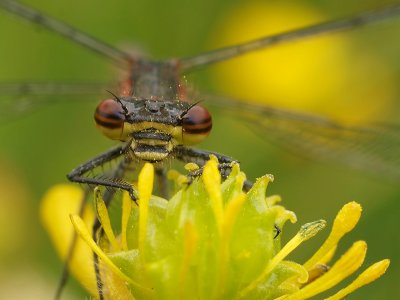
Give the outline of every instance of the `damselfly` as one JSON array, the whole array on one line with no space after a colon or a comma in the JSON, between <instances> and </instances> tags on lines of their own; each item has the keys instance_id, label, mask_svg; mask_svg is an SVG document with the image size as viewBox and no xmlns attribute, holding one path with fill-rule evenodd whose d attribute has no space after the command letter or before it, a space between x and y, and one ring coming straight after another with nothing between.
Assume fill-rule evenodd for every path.
<instances>
[{"instance_id":1,"label":"damselfly","mask_svg":"<svg viewBox=\"0 0 400 300\"><path fill-rule=\"evenodd\" d=\"M202 165L211 152L195 150L185 145L197 142L208 134L211 128L211 118L207 111L198 104L197 99L189 99L180 76L196 68L280 43L328 32L345 30L392 17L400 12L399 4L385 7L351 17L261 39L240 45L226 48L188 58L154 62L121 50L77 30L70 26L13 1L1 0L0 5L7 10L65 37L69 40L111 59L116 65L129 73L128 77L120 84L121 92L111 89L116 95L98 105L95 117L98 126L107 137L116 140L123 140L123 144L87 162L70 173L69 178L77 182L99 185L128 190L135 199L135 193L131 186L119 180L125 178L125 173L132 161L150 161L155 163L173 157L186 161L193 161ZM344 126L329 119L294 113L269 107L248 104L230 99L208 97L213 104L221 106L225 109L240 112L247 111L240 117L246 121L252 123L260 130L268 130L268 134L275 134L301 151L311 156L329 157L350 165L386 174L395 179L400 175L398 166L399 134L396 128L387 125L375 126ZM93 92L98 90L99 85L56 84L29 84L6 84L1 87L3 93L16 94L22 97L64 94L78 94L82 92ZM87 175L92 169L118 157L124 156L128 152L127 159L121 162L110 178L94 178ZM8 117L11 113L11 109L24 110L28 107L40 104L40 99L34 102L27 98L19 102L15 100L8 106L3 106L3 117ZM218 155L221 163L228 168L230 157ZM109 192L108 200L112 198L112 192ZM45 97L45 102L52 100Z\"/></svg>"}]
</instances>

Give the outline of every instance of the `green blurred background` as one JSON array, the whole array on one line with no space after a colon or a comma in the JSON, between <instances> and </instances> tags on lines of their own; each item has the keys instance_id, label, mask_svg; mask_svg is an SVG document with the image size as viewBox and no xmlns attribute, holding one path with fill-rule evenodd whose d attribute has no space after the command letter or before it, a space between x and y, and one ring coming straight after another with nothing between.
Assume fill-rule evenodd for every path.
<instances>
[{"instance_id":1,"label":"green blurred background","mask_svg":"<svg viewBox=\"0 0 400 300\"><path fill-rule=\"evenodd\" d=\"M95 106L101 98L86 97L44 106L31 113L14 117L0 126L0 299L51 299L62 267L41 225L38 216L40 198L52 184L66 182L65 175L78 164L114 145L96 131L92 117ZM381 279L357 292L352 299L394 299L400 297L400 259L400 220L400 184L372 173L356 171L334 163L318 163L297 157L266 141L252 132L238 120L228 115L214 114L214 130L209 139L198 147L219 152L238 158L250 180L269 172L275 175L275 182L270 186L269 194L280 194L287 208L296 212L300 222L285 228L288 237L303 223L321 218L331 221L341 206L354 199L363 205L364 213L359 225L340 245L339 255L355 240L366 239L369 247L365 266L388 256L393 262L387 274ZM157 59L164 58L189 56L211 49L223 38L218 35L232 12L248 5L250 1L216 0L136 0L102 1L88 0L73 2L64 0L42 1L23 1L114 45L128 46ZM0 11L1 61L0 82L116 82L115 69L109 61L47 31ZM390 70L392 85L389 113L378 116L380 120L396 122L400 106L400 40L400 18L345 34L352 53L369 53ZM321 12L328 19L379 6L385 1L364 1L339 3L335 1L303 1L299 4ZM202 91L222 93L230 83L219 80L213 67L203 69L185 77L200 96ZM324 239L322 235L297 250L294 259L305 260ZM75 282L67 286L70 298L83 298L84 293ZM369 80L385 81L379 74L371 72ZM357 114L355 107L342 110L347 114ZM321 82L311 82L319 87ZM354 66L348 64L349 72ZM238 18L239 24L245 20ZM357 66L362 70L366 66Z\"/></svg>"}]
</instances>

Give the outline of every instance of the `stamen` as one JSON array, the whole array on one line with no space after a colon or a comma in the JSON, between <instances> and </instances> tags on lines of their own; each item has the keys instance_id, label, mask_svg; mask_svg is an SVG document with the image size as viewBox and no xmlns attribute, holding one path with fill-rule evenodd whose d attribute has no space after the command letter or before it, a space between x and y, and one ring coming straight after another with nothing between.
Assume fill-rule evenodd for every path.
<instances>
[{"instance_id":1,"label":"stamen","mask_svg":"<svg viewBox=\"0 0 400 300\"><path fill-rule=\"evenodd\" d=\"M120 246L117 241L111 226L111 222L109 216L107 208L101 195L101 191L97 186L94 191L95 197L95 210L96 208L98 218L107 237L114 250L115 251L116 251L120 250Z\"/></svg>"},{"instance_id":2,"label":"stamen","mask_svg":"<svg viewBox=\"0 0 400 300\"><path fill-rule=\"evenodd\" d=\"M307 299L327 290L337 284L341 281L349 276L353 273L360 267L364 260L366 254L367 246L364 241L358 241L337 261L329 271L320 277L297 292L288 296L285 300L294 300Z\"/></svg>"},{"instance_id":3,"label":"stamen","mask_svg":"<svg viewBox=\"0 0 400 300\"><path fill-rule=\"evenodd\" d=\"M210 160L205 164L202 179L204 183L205 188L207 191L211 201L211 203L215 217L216 222L217 222L220 234L222 229L223 211L223 202L220 188L221 184L221 176L218 170L218 159L214 156L210 156Z\"/></svg>"},{"instance_id":4,"label":"stamen","mask_svg":"<svg viewBox=\"0 0 400 300\"><path fill-rule=\"evenodd\" d=\"M128 250L127 237L127 228L132 206L132 201L128 193L123 193L122 203L122 207L121 228L121 240L122 250L126 251Z\"/></svg>"},{"instance_id":5,"label":"stamen","mask_svg":"<svg viewBox=\"0 0 400 300\"><path fill-rule=\"evenodd\" d=\"M167 178L170 180L174 181L178 186L179 187L180 187L188 183L188 177L183 175L177 171L175 170L169 170L167 174Z\"/></svg>"},{"instance_id":6,"label":"stamen","mask_svg":"<svg viewBox=\"0 0 400 300\"><path fill-rule=\"evenodd\" d=\"M361 287L370 283L374 281L384 274L389 266L391 260L387 259L378 262L374 264L368 268L362 273L349 285L338 292L332 296L325 299L326 300L337 300L344 299L348 295Z\"/></svg>"},{"instance_id":7,"label":"stamen","mask_svg":"<svg viewBox=\"0 0 400 300\"><path fill-rule=\"evenodd\" d=\"M327 272L328 272L329 268L327 265L323 264L316 264L312 269L308 270L308 280L305 282L300 282L303 283L309 284L315 280L320 277Z\"/></svg>"},{"instance_id":8,"label":"stamen","mask_svg":"<svg viewBox=\"0 0 400 300\"><path fill-rule=\"evenodd\" d=\"M195 171L199 169L199 166L197 164L193 163L188 163L184 165L185 170L186 170L190 172L191 172Z\"/></svg>"},{"instance_id":9,"label":"stamen","mask_svg":"<svg viewBox=\"0 0 400 300\"><path fill-rule=\"evenodd\" d=\"M330 250L329 250L325 256L321 258L319 263L322 264L326 265L330 262L334 255L337 249L337 245L336 245Z\"/></svg>"},{"instance_id":10,"label":"stamen","mask_svg":"<svg viewBox=\"0 0 400 300\"><path fill-rule=\"evenodd\" d=\"M147 231L149 202L152 193L154 178L154 168L153 164L146 163L142 169L138 177L139 209L139 223L138 244L139 252L144 266L145 256L145 243Z\"/></svg>"},{"instance_id":11,"label":"stamen","mask_svg":"<svg viewBox=\"0 0 400 300\"><path fill-rule=\"evenodd\" d=\"M329 236L324 243L318 250L304 265L307 269L311 269L316 264L320 263L324 263L322 260L332 248L336 246L342 237L353 229L358 222L360 218L362 209L359 203L354 202L350 202L342 207L342 208L337 215L334 222L333 227Z\"/></svg>"}]
</instances>

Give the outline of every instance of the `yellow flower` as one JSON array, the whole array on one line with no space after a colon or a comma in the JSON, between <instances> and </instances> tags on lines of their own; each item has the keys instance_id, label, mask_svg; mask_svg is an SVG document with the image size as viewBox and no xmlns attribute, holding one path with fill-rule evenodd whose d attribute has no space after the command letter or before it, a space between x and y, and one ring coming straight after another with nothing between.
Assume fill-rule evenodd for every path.
<instances>
[{"instance_id":1,"label":"yellow flower","mask_svg":"<svg viewBox=\"0 0 400 300\"><path fill-rule=\"evenodd\" d=\"M391 65L386 63L373 50L360 52L349 34L329 34L316 37L304 38L292 43L285 43L244 55L216 65L211 70L211 77L215 82L215 88L221 94L255 103L259 103L282 107L288 109L326 115L338 121L357 124L377 119L387 113L395 100L396 83L394 70ZM332 18L322 11L304 1L269 1L249 0L240 2L225 12L220 21L214 29L210 48L214 48L246 42L268 35L272 35L319 23ZM365 70L374 70L374 76L370 76ZM354 111L358 113L345 113L347 111ZM380 99L379 104L375 99Z\"/></svg>"},{"instance_id":2,"label":"yellow flower","mask_svg":"<svg viewBox=\"0 0 400 300\"><path fill-rule=\"evenodd\" d=\"M123 195L122 212L118 214L119 226L112 222L99 190L95 189L95 210L101 224L103 233L97 243L92 239L91 224L76 214L77 203L83 195L75 188L60 186L52 189L45 197L42 210L44 223L61 255L65 256L73 232L66 225L69 214L74 228L80 237L78 246L70 264L71 271L88 290L93 297L98 297L91 252L95 252L100 260L100 275L103 285L102 293L105 299L177 299L307 299L328 290L356 271L364 261L367 244L363 241L355 242L351 248L329 268L328 265L342 236L353 229L360 218L361 206L354 202L345 205L336 217L330 236L314 255L304 264L286 260L287 256L301 244L319 232L327 224L323 219L303 225L295 236L281 248L280 236L275 238L274 225L282 229L287 221L296 222L296 215L277 204L281 199L277 196L265 197L265 193L272 176L260 177L248 193L241 191L246 177L235 164L230 175L222 184L217 160L213 156L204 168L202 175L189 184L186 178L176 172L170 174L181 187L169 201L152 195L154 171L152 164L146 164L139 175L138 184L138 205L132 202L127 194ZM389 264L389 260L383 260L370 267L349 285L327 299L341 299L358 288L373 281L384 273ZM94 217L88 208L86 216Z\"/></svg>"}]
</instances>

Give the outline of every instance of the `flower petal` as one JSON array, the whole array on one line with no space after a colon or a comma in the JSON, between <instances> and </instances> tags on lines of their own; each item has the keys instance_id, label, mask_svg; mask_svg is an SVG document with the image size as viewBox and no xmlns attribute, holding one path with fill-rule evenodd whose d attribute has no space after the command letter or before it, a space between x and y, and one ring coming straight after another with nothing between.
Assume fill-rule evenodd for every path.
<instances>
[{"instance_id":1,"label":"flower petal","mask_svg":"<svg viewBox=\"0 0 400 300\"><path fill-rule=\"evenodd\" d=\"M366 254L367 246L364 241L359 241L354 243L352 247L337 261L329 271L309 284L304 287L299 291L285 298L287 300L294 300L307 299L327 290L337 284L344 279L356 271L360 267L364 260Z\"/></svg>"}]
</instances>

